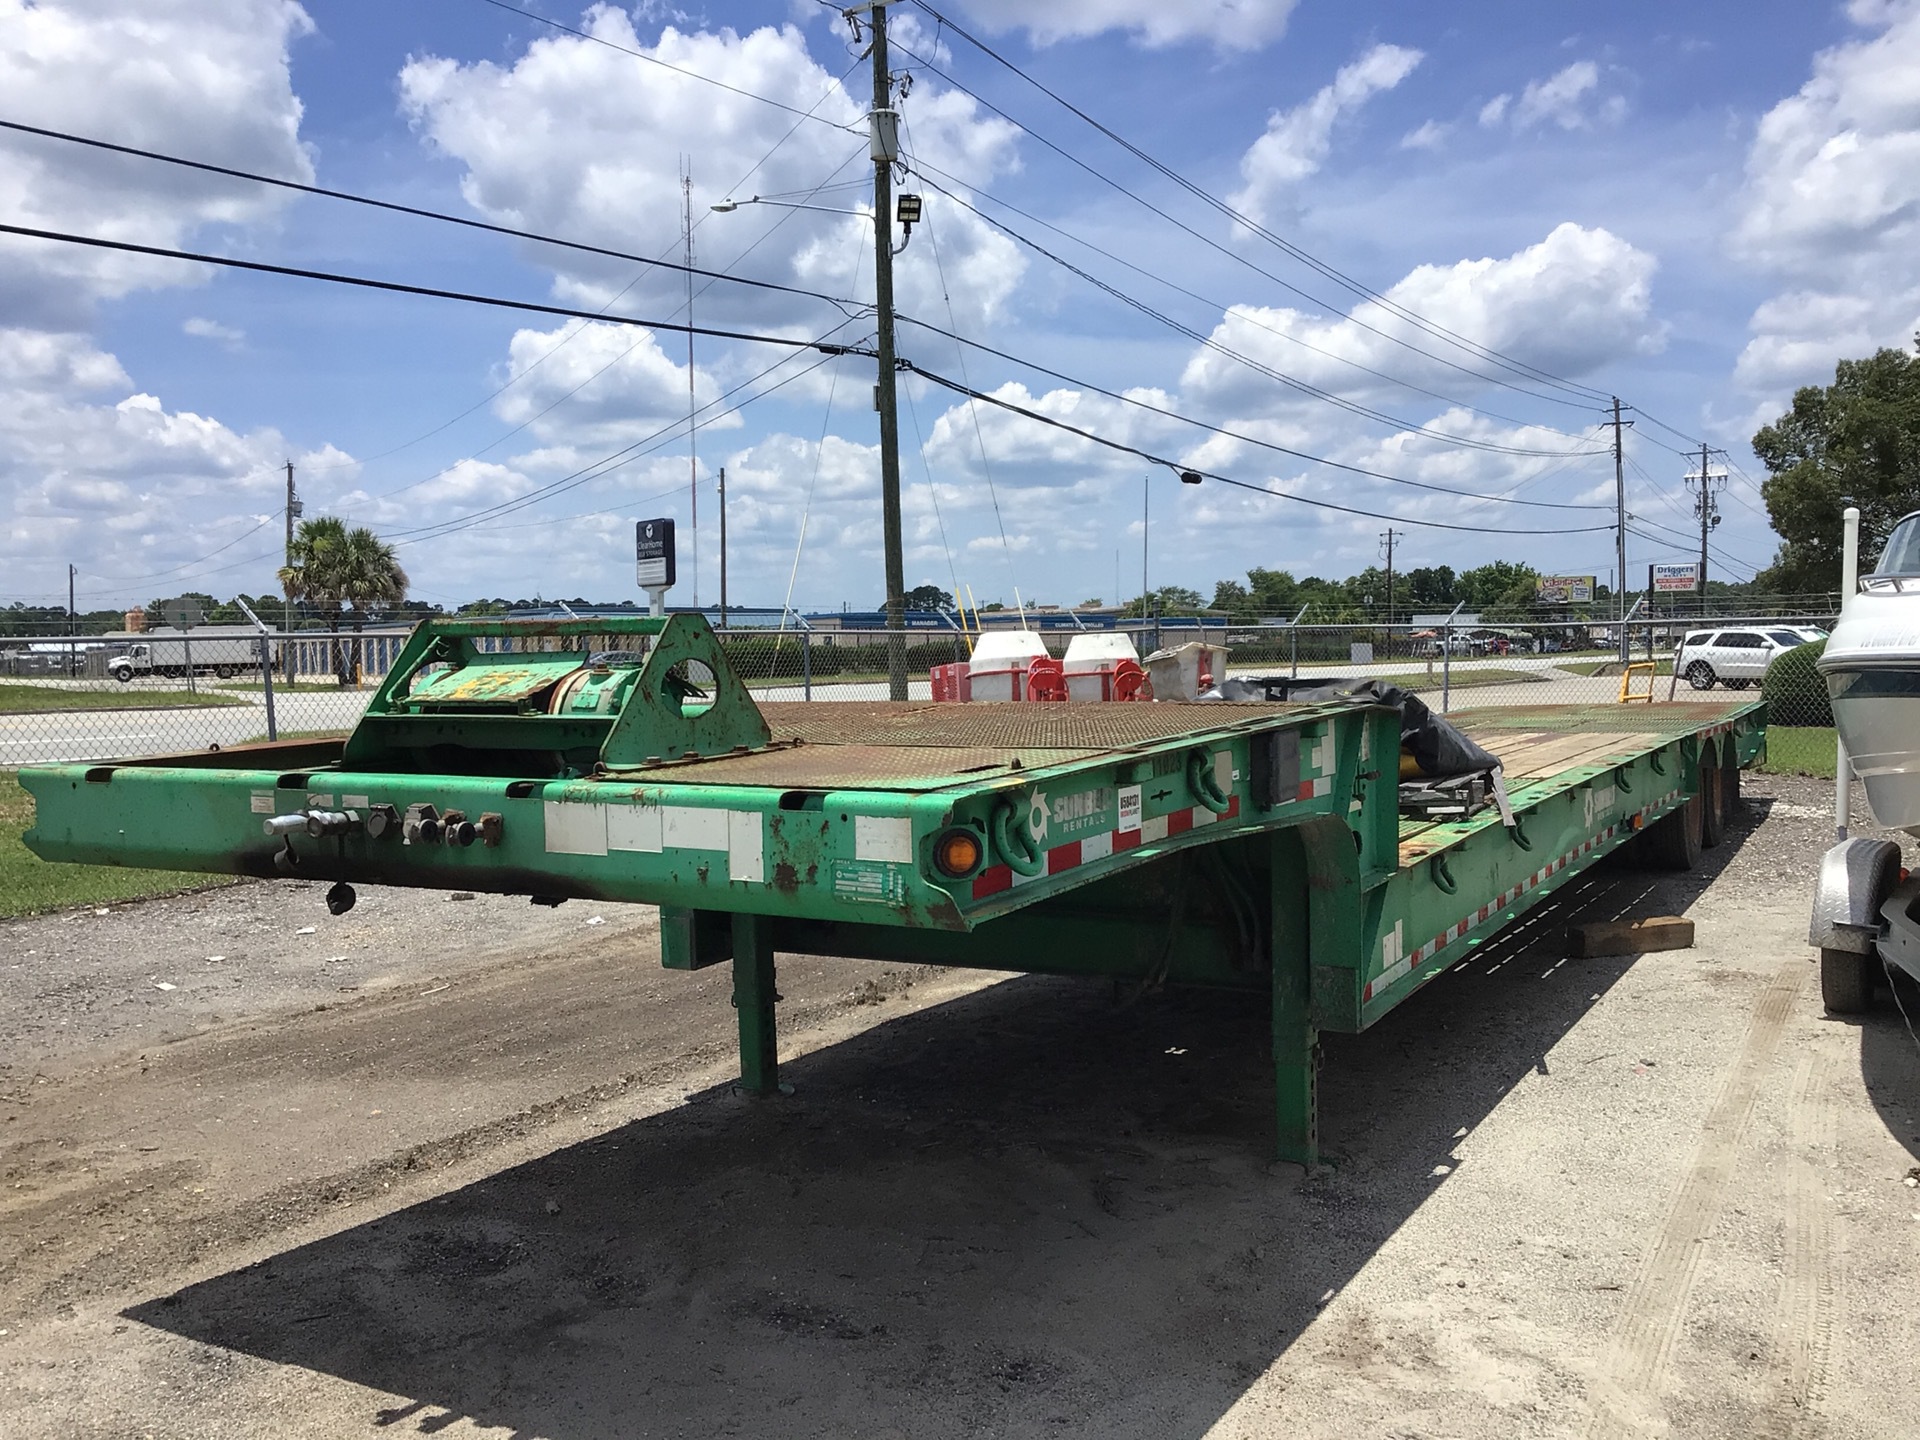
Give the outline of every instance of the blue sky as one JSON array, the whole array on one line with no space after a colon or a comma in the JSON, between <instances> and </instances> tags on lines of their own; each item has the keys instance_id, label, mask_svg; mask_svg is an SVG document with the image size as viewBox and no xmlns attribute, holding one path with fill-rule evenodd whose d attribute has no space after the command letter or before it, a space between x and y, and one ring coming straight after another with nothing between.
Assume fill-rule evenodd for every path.
<instances>
[{"instance_id":1,"label":"blue sky","mask_svg":"<svg viewBox=\"0 0 1920 1440\"><path fill-rule=\"evenodd\" d=\"M1911 340L1919 320L1920 12L1913 3L1617 6L1596 14L1522 5L1147 4L1147 0L935 0L935 7L1039 81L1267 230L1401 308L1388 313L1181 190L911 3L894 7L910 178L929 214L898 262L901 310L1032 364L1010 362L903 323L900 351L921 366L1092 432L1300 499L1177 483L1167 471L912 380L902 417L909 582L1062 603L1138 593L1143 486L1151 493L1152 583L1211 587L1257 564L1339 576L1372 564L1391 524L1403 566L1522 558L1548 571L1610 573L1612 470L1593 393L1620 395L1642 417L1628 438L1629 572L1688 553L1684 448L1703 439L1732 458L1714 566L1741 579L1773 554L1747 438L1836 359ZM632 520L672 514L690 541L685 340L0 237L0 601L62 599L70 560L88 605L273 586L282 461L293 458L309 513L340 513L396 541L419 594L450 604L481 595L632 596ZM0 116L648 255L678 255L682 157L692 170L696 264L864 303L872 294L868 220L712 202L775 192L849 210L861 203L868 80L840 16L812 0L680 10L515 1L599 38L581 39L481 0L0 3ZM0 212L12 223L668 320L681 318L684 277L11 136L0 139ZM734 603L872 607L882 595L872 361L782 353L707 339L697 343L700 600L717 598L716 471L727 466ZM720 281L696 296L697 324L860 342L870 317ZM1171 320L1152 319L1033 250L1007 226ZM630 47L735 88L707 85L625 52ZM674 601L694 599L691 555ZM1436 328L1499 352L1471 355Z\"/></svg>"}]
</instances>

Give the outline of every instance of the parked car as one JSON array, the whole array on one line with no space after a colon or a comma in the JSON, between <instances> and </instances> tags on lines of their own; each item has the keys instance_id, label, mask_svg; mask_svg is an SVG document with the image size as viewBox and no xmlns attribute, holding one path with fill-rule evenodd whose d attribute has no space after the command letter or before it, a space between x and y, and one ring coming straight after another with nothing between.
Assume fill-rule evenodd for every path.
<instances>
[{"instance_id":1,"label":"parked car","mask_svg":"<svg viewBox=\"0 0 1920 1440\"><path fill-rule=\"evenodd\" d=\"M1746 689L1761 680L1775 657L1806 642L1798 632L1783 627L1749 628L1687 632L1676 652L1673 671L1697 690L1709 690L1718 682L1733 690Z\"/></svg>"}]
</instances>

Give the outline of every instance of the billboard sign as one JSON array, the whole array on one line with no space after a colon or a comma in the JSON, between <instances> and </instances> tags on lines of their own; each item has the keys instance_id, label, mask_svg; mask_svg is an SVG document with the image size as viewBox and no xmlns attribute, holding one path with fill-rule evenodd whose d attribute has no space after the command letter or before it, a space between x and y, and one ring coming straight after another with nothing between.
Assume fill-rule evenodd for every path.
<instances>
[{"instance_id":1,"label":"billboard sign","mask_svg":"<svg viewBox=\"0 0 1920 1440\"><path fill-rule=\"evenodd\" d=\"M1594 601L1596 592L1596 576L1538 576L1536 582L1536 602L1543 604L1589 604Z\"/></svg>"},{"instance_id":2,"label":"billboard sign","mask_svg":"<svg viewBox=\"0 0 1920 1440\"><path fill-rule=\"evenodd\" d=\"M662 518L636 521L637 582L640 588L651 591L673 587L676 581L676 563L673 519Z\"/></svg>"},{"instance_id":3,"label":"billboard sign","mask_svg":"<svg viewBox=\"0 0 1920 1440\"><path fill-rule=\"evenodd\" d=\"M1699 566L1697 562L1654 563L1650 567L1650 588L1656 592L1692 592L1698 588L1699 576Z\"/></svg>"}]
</instances>

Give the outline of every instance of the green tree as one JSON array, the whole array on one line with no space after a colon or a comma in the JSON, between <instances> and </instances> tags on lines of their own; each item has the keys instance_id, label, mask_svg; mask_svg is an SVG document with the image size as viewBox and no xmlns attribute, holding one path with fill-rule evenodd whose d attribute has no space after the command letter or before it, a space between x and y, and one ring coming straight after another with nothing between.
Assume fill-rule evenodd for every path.
<instances>
[{"instance_id":1,"label":"green tree","mask_svg":"<svg viewBox=\"0 0 1920 1440\"><path fill-rule=\"evenodd\" d=\"M1406 572L1411 601L1417 606L1432 608L1449 607L1456 602L1456 575L1451 567L1443 565L1435 567L1417 567Z\"/></svg>"},{"instance_id":2,"label":"green tree","mask_svg":"<svg viewBox=\"0 0 1920 1440\"><path fill-rule=\"evenodd\" d=\"M1840 572L1842 512L1849 502L1861 509L1862 556L1876 557L1894 521L1920 507L1920 355L1883 348L1869 359L1839 361L1832 385L1798 389L1789 410L1752 437L1753 448L1770 473L1762 488L1772 525L1783 540L1772 566L1755 579L1758 587L1790 594L1835 590Z\"/></svg>"},{"instance_id":3,"label":"green tree","mask_svg":"<svg viewBox=\"0 0 1920 1440\"><path fill-rule=\"evenodd\" d=\"M1457 578L1456 601L1464 601L1469 608L1480 611L1509 610L1516 606L1529 609L1533 603L1538 572L1532 566L1508 561L1494 561L1460 573Z\"/></svg>"},{"instance_id":4,"label":"green tree","mask_svg":"<svg viewBox=\"0 0 1920 1440\"><path fill-rule=\"evenodd\" d=\"M954 607L953 595L932 584L923 584L904 592L903 598L905 609L924 611L951 611Z\"/></svg>"},{"instance_id":5,"label":"green tree","mask_svg":"<svg viewBox=\"0 0 1920 1440\"><path fill-rule=\"evenodd\" d=\"M1209 609L1224 614L1230 619L1243 620L1254 618L1257 614L1251 594L1246 586L1230 579L1216 582L1214 595Z\"/></svg>"},{"instance_id":6,"label":"green tree","mask_svg":"<svg viewBox=\"0 0 1920 1440\"><path fill-rule=\"evenodd\" d=\"M1205 608L1202 596L1198 592L1185 587L1168 586L1155 589L1146 597L1150 607L1145 614L1164 616L1192 616ZM1123 616L1137 618L1143 615L1141 597L1134 597L1123 610Z\"/></svg>"},{"instance_id":7,"label":"green tree","mask_svg":"<svg viewBox=\"0 0 1920 1440\"><path fill-rule=\"evenodd\" d=\"M339 518L324 516L302 522L294 538L287 563L278 575L288 597L312 603L324 615L330 629L339 630L351 610L350 623L355 631L384 608L404 602L409 581L392 548L366 527L349 530ZM342 684L351 683L360 669L359 641L354 640L349 663L347 648L336 641L333 648L335 670Z\"/></svg>"}]
</instances>

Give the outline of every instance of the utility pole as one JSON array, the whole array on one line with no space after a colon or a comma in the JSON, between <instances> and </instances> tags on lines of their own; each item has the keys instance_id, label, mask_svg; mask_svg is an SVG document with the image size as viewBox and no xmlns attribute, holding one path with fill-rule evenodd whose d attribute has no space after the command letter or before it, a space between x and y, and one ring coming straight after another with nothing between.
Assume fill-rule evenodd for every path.
<instances>
[{"instance_id":1,"label":"utility pole","mask_svg":"<svg viewBox=\"0 0 1920 1440\"><path fill-rule=\"evenodd\" d=\"M895 352L895 328L891 238L893 205L891 168L898 155L898 117L892 106L888 59L886 6L894 0L868 0L851 12L867 11L871 28L873 96L870 118L870 153L874 166L874 202L878 377L876 401L879 412L889 687L890 700L905 701L908 697L905 657L904 582Z\"/></svg>"},{"instance_id":2,"label":"utility pole","mask_svg":"<svg viewBox=\"0 0 1920 1440\"><path fill-rule=\"evenodd\" d=\"M1143 476L1143 531L1142 554L1142 603L1143 640L1144 638L1144 623L1148 616L1149 606L1148 569L1150 511L1150 476Z\"/></svg>"},{"instance_id":3,"label":"utility pole","mask_svg":"<svg viewBox=\"0 0 1920 1440\"><path fill-rule=\"evenodd\" d=\"M692 604L698 608L697 416L695 385L693 315L694 291L690 158L683 156L681 176L683 193L684 257L687 285L687 369L689 404L690 530L689 552Z\"/></svg>"},{"instance_id":4,"label":"utility pole","mask_svg":"<svg viewBox=\"0 0 1920 1440\"><path fill-rule=\"evenodd\" d=\"M1386 626L1383 653L1389 657L1391 653L1391 630L1393 611L1394 551L1396 538L1405 538L1404 533L1389 528L1381 537L1385 544L1386 604L1385 612Z\"/></svg>"},{"instance_id":5,"label":"utility pole","mask_svg":"<svg viewBox=\"0 0 1920 1440\"><path fill-rule=\"evenodd\" d=\"M720 592L719 607L720 629L725 631L728 621L728 565L727 542L726 479L725 467L721 466L718 472L719 529L720 559L719 580Z\"/></svg>"},{"instance_id":6,"label":"utility pole","mask_svg":"<svg viewBox=\"0 0 1920 1440\"><path fill-rule=\"evenodd\" d=\"M1706 613L1708 551L1709 530L1719 523L1718 507L1714 497L1715 482L1724 487L1725 477L1711 477L1709 470L1709 446L1703 441L1700 448L1700 469L1698 474L1685 477L1689 486L1698 483L1699 493L1695 501L1695 509L1700 521L1700 547L1697 585L1701 615Z\"/></svg>"},{"instance_id":7,"label":"utility pole","mask_svg":"<svg viewBox=\"0 0 1920 1440\"><path fill-rule=\"evenodd\" d=\"M1623 427L1621 401L1614 395L1611 406L1614 437L1613 448L1616 476L1616 543L1615 594L1618 635L1618 656L1623 665L1630 657L1625 621L1626 533L1625 525Z\"/></svg>"},{"instance_id":8,"label":"utility pole","mask_svg":"<svg viewBox=\"0 0 1920 1440\"><path fill-rule=\"evenodd\" d=\"M286 464L285 553L284 564L291 568L295 519L302 514L302 506L296 494L293 462L289 459ZM283 610L283 634L291 631L291 596L287 595L284 601ZM282 646L284 653L291 656L291 648Z\"/></svg>"},{"instance_id":9,"label":"utility pole","mask_svg":"<svg viewBox=\"0 0 1920 1440\"><path fill-rule=\"evenodd\" d=\"M71 639L77 632L75 608L75 581L76 567L69 562L69 595L68 614L69 618L68 631L70 639L68 663L68 675L71 680L77 672L76 653Z\"/></svg>"}]
</instances>

